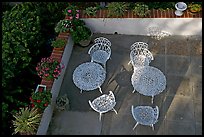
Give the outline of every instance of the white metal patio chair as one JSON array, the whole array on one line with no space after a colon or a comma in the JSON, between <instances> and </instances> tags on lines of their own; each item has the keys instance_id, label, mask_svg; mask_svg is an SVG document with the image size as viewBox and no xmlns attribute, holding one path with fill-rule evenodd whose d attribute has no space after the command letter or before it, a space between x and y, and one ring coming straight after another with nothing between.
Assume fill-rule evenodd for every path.
<instances>
[{"instance_id":1,"label":"white metal patio chair","mask_svg":"<svg viewBox=\"0 0 204 137\"><path fill-rule=\"evenodd\" d=\"M111 46L111 44L110 40L106 39L108 38L103 37L99 37L95 39L94 40L95 43L99 43L103 45L106 45Z\"/></svg>"},{"instance_id":2,"label":"white metal patio chair","mask_svg":"<svg viewBox=\"0 0 204 137\"><path fill-rule=\"evenodd\" d=\"M106 63L108 59L110 59L111 54L111 50L110 46L106 45L103 45L99 43L95 43L89 50L88 53L91 57L91 62L95 62L101 64L104 68L105 70L106 66Z\"/></svg>"},{"instance_id":3,"label":"white metal patio chair","mask_svg":"<svg viewBox=\"0 0 204 137\"><path fill-rule=\"evenodd\" d=\"M111 92L110 90L108 95L106 94L104 94L96 98L91 102L90 100L88 101L92 109L99 113L99 119L101 122L101 117L102 113L105 113L111 110L115 112L117 115L117 111L114 108L114 107L116 104L115 97L112 91Z\"/></svg>"},{"instance_id":4,"label":"white metal patio chair","mask_svg":"<svg viewBox=\"0 0 204 137\"><path fill-rule=\"evenodd\" d=\"M148 44L144 42L136 42L132 44L130 49L131 51L135 49L136 48L144 48L148 49Z\"/></svg>"},{"instance_id":5,"label":"white metal patio chair","mask_svg":"<svg viewBox=\"0 0 204 137\"><path fill-rule=\"evenodd\" d=\"M154 123L155 125L158 121L159 114L159 110L158 106L155 106L154 108L150 106L139 106L135 107L132 105L131 109L132 115L136 122L135 127L134 125L133 130L135 129L138 124L150 126L152 127L152 130L154 130Z\"/></svg>"},{"instance_id":6,"label":"white metal patio chair","mask_svg":"<svg viewBox=\"0 0 204 137\"><path fill-rule=\"evenodd\" d=\"M140 66L144 66L149 65L149 64L153 59L154 61L154 58L152 54L148 49L144 48L136 48L132 50L131 49L130 56L130 60L128 64L129 66L130 62L132 64L134 68Z\"/></svg>"}]
</instances>

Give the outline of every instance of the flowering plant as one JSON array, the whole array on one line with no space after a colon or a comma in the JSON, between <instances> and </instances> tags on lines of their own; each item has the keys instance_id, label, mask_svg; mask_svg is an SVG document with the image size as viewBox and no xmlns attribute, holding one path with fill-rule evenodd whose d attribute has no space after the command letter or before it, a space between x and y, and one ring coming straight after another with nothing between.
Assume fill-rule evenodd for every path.
<instances>
[{"instance_id":1,"label":"flowering plant","mask_svg":"<svg viewBox=\"0 0 204 137\"><path fill-rule=\"evenodd\" d=\"M79 12L81 11L77 10L77 7L72 5L70 5L64 10L64 14L67 15L69 20L78 19L79 19Z\"/></svg>"},{"instance_id":2,"label":"flowering plant","mask_svg":"<svg viewBox=\"0 0 204 137\"><path fill-rule=\"evenodd\" d=\"M39 88L38 91L32 93L32 96L30 98L31 103L31 107L35 107L41 109L39 110L43 110L50 104L52 96L51 92L47 90L43 90L43 88Z\"/></svg>"},{"instance_id":3,"label":"flowering plant","mask_svg":"<svg viewBox=\"0 0 204 137\"><path fill-rule=\"evenodd\" d=\"M63 19L65 20L60 20L55 27L55 32L57 33L60 32L58 33L62 32L66 32L71 30L70 29L72 28L72 21L68 20Z\"/></svg>"},{"instance_id":4,"label":"flowering plant","mask_svg":"<svg viewBox=\"0 0 204 137\"><path fill-rule=\"evenodd\" d=\"M49 80L53 79L57 79L60 75L61 72L64 67L64 65L62 64L60 64L60 62L56 60L51 57L47 57L49 58L43 58L40 60L42 61L37 64L36 70L40 78L45 78Z\"/></svg>"}]
</instances>

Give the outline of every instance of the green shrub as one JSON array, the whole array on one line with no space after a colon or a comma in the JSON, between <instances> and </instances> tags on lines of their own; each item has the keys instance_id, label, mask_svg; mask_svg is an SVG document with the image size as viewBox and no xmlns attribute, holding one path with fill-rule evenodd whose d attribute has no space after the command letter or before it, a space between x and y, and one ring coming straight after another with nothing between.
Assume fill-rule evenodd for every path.
<instances>
[{"instance_id":1,"label":"green shrub","mask_svg":"<svg viewBox=\"0 0 204 137\"><path fill-rule=\"evenodd\" d=\"M150 9L164 9L162 10L171 9L175 9L175 6L176 2L147 2L145 3L149 8Z\"/></svg>"},{"instance_id":2,"label":"green shrub","mask_svg":"<svg viewBox=\"0 0 204 137\"><path fill-rule=\"evenodd\" d=\"M37 55L39 53L40 35L40 25L39 16L38 16L36 11L32 10L32 9L29 3L27 4L20 4L15 6L10 10L12 11L7 11L3 13L2 30L2 53L3 73L3 77L2 86L5 87L6 85L6 81L14 76L27 66L28 66L30 62L33 55Z\"/></svg>"},{"instance_id":3,"label":"green shrub","mask_svg":"<svg viewBox=\"0 0 204 137\"><path fill-rule=\"evenodd\" d=\"M127 11L127 7L128 7L127 3L123 2L112 2L108 4L108 15L109 17L113 16L120 17L124 15L125 11Z\"/></svg>"},{"instance_id":4,"label":"green shrub","mask_svg":"<svg viewBox=\"0 0 204 137\"><path fill-rule=\"evenodd\" d=\"M73 39L74 43L78 43L83 40L87 40L91 35L91 30L87 27L84 25L82 26L76 26L76 28L70 32Z\"/></svg>"},{"instance_id":5,"label":"green shrub","mask_svg":"<svg viewBox=\"0 0 204 137\"><path fill-rule=\"evenodd\" d=\"M146 5L142 3L136 3L134 7L133 12L134 14L139 16L142 17L149 15L150 11L147 5Z\"/></svg>"},{"instance_id":6,"label":"green shrub","mask_svg":"<svg viewBox=\"0 0 204 137\"><path fill-rule=\"evenodd\" d=\"M99 6L95 7L87 7L84 11L84 13L88 15L89 16L95 16L97 12L100 8Z\"/></svg>"},{"instance_id":7,"label":"green shrub","mask_svg":"<svg viewBox=\"0 0 204 137\"><path fill-rule=\"evenodd\" d=\"M51 46L58 48L64 47L65 46L67 41L63 39L58 39L54 41L53 41Z\"/></svg>"}]
</instances>

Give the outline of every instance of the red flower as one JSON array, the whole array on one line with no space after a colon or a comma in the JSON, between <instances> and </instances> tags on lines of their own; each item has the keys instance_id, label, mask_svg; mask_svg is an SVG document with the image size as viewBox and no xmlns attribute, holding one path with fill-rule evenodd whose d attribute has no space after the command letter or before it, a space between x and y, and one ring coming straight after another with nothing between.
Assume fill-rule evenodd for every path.
<instances>
[{"instance_id":1,"label":"red flower","mask_svg":"<svg viewBox=\"0 0 204 137\"><path fill-rule=\"evenodd\" d=\"M42 102L40 101L42 100L37 100L38 103Z\"/></svg>"},{"instance_id":2,"label":"red flower","mask_svg":"<svg viewBox=\"0 0 204 137\"><path fill-rule=\"evenodd\" d=\"M44 106L48 106L48 103L45 103Z\"/></svg>"},{"instance_id":3,"label":"red flower","mask_svg":"<svg viewBox=\"0 0 204 137\"><path fill-rule=\"evenodd\" d=\"M33 104L31 104L32 109L34 107L36 106Z\"/></svg>"}]
</instances>

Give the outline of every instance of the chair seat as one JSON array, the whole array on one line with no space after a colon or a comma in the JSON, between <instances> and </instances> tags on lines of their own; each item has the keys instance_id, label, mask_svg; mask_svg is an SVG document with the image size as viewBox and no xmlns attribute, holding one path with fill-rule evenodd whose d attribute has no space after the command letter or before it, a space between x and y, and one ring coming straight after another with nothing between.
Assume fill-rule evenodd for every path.
<instances>
[{"instance_id":1,"label":"chair seat","mask_svg":"<svg viewBox=\"0 0 204 137\"><path fill-rule=\"evenodd\" d=\"M136 119L135 120L139 123L143 125L150 125L154 123L154 111L151 107L147 106L141 106L134 108L134 114Z\"/></svg>"},{"instance_id":2,"label":"chair seat","mask_svg":"<svg viewBox=\"0 0 204 137\"><path fill-rule=\"evenodd\" d=\"M133 65L134 67L139 66L148 66L149 65L149 61L147 57L144 55L138 55L136 56L135 56L133 60L131 61L133 61Z\"/></svg>"},{"instance_id":3,"label":"chair seat","mask_svg":"<svg viewBox=\"0 0 204 137\"><path fill-rule=\"evenodd\" d=\"M116 104L114 97L112 97L108 95L103 95L95 99L92 103L92 104L98 112L102 112L103 113L108 111L112 109L113 109L113 108Z\"/></svg>"},{"instance_id":4,"label":"chair seat","mask_svg":"<svg viewBox=\"0 0 204 137\"><path fill-rule=\"evenodd\" d=\"M98 50L94 52L91 57L92 59L92 61L104 64L108 59L109 58L109 54L105 51L101 50Z\"/></svg>"}]
</instances>

